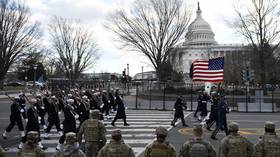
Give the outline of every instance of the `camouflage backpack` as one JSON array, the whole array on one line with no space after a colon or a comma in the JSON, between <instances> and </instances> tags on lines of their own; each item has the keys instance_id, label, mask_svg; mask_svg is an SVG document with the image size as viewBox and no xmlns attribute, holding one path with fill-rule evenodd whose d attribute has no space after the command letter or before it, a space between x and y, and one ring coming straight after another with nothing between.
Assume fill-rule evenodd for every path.
<instances>
[{"instance_id":1,"label":"camouflage backpack","mask_svg":"<svg viewBox=\"0 0 280 157\"><path fill-rule=\"evenodd\" d=\"M38 154L35 149L37 148L32 148L24 149L24 148L20 150L19 156L22 157L37 157L38 155L36 154Z\"/></svg>"},{"instance_id":2,"label":"camouflage backpack","mask_svg":"<svg viewBox=\"0 0 280 157\"><path fill-rule=\"evenodd\" d=\"M264 146L264 152L265 150L264 156L267 157L279 157L280 155L280 140L277 136L273 135L268 135L270 136L263 136L262 138Z\"/></svg>"},{"instance_id":3,"label":"camouflage backpack","mask_svg":"<svg viewBox=\"0 0 280 157\"><path fill-rule=\"evenodd\" d=\"M189 156L192 157L208 157L209 155L209 153L207 147L207 143L203 142L204 141L196 142L198 141L194 141L190 143Z\"/></svg>"},{"instance_id":4,"label":"camouflage backpack","mask_svg":"<svg viewBox=\"0 0 280 157\"><path fill-rule=\"evenodd\" d=\"M156 142L152 144L150 148L150 157L168 157L169 151L169 144L167 142L163 143L160 143Z\"/></svg>"},{"instance_id":5,"label":"camouflage backpack","mask_svg":"<svg viewBox=\"0 0 280 157\"><path fill-rule=\"evenodd\" d=\"M233 136L229 135L228 138L227 144L229 152L228 153L228 157L247 157L248 155L247 149L248 145L247 140L246 142L242 136Z\"/></svg>"},{"instance_id":6,"label":"camouflage backpack","mask_svg":"<svg viewBox=\"0 0 280 157\"><path fill-rule=\"evenodd\" d=\"M89 119L87 122L87 123L84 134L85 136L85 140L89 142L98 141L99 141L100 136L99 125L99 121L94 119Z\"/></svg>"},{"instance_id":7,"label":"camouflage backpack","mask_svg":"<svg viewBox=\"0 0 280 157\"><path fill-rule=\"evenodd\" d=\"M113 144L109 144L106 151L107 155L106 157L128 157L129 147L127 145L123 144L119 145Z\"/></svg>"}]
</instances>

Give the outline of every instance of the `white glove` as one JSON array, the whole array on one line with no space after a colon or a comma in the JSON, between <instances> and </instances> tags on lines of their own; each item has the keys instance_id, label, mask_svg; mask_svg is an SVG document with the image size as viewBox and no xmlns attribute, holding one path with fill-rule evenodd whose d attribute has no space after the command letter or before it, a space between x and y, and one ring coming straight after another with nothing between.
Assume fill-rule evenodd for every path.
<instances>
[{"instance_id":1,"label":"white glove","mask_svg":"<svg viewBox=\"0 0 280 157\"><path fill-rule=\"evenodd\" d=\"M108 103L110 103L110 100L108 100Z\"/></svg>"},{"instance_id":2,"label":"white glove","mask_svg":"<svg viewBox=\"0 0 280 157\"><path fill-rule=\"evenodd\" d=\"M42 120L41 119L41 117L38 117L38 121Z\"/></svg>"},{"instance_id":3,"label":"white glove","mask_svg":"<svg viewBox=\"0 0 280 157\"><path fill-rule=\"evenodd\" d=\"M173 108L173 112L174 111L177 109Z\"/></svg>"},{"instance_id":4,"label":"white glove","mask_svg":"<svg viewBox=\"0 0 280 157\"><path fill-rule=\"evenodd\" d=\"M24 113L24 109L21 109L20 112L23 113Z\"/></svg>"},{"instance_id":5,"label":"white glove","mask_svg":"<svg viewBox=\"0 0 280 157\"><path fill-rule=\"evenodd\" d=\"M100 107L103 108L104 104L102 103Z\"/></svg>"},{"instance_id":6,"label":"white glove","mask_svg":"<svg viewBox=\"0 0 280 157\"><path fill-rule=\"evenodd\" d=\"M28 122L28 119L25 119L26 123Z\"/></svg>"},{"instance_id":7,"label":"white glove","mask_svg":"<svg viewBox=\"0 0 280 157\"><path fill-rule=\"evenodd\" d=\"M46 108L44 106L40 108L44 110Z\"/></svg>"},{"instance_id":8,"label":"white glove","mask_svg":"<svg viewBox=\"0 0 280 157\"><path fill-rule=\"evenodd\" d=\"M76 120L77 119L79 118L79 115L76 115L74 116Z\"/></svg>"},{"instance_id":9,"label":"white glove","mask_svg":"<svg viewBox=\"0 0 280 157\"><path fill-rule=\"evenodd\" d=\"M60 115L63 113L60 111L57 113Z\"/></svg>"}]
</instances>

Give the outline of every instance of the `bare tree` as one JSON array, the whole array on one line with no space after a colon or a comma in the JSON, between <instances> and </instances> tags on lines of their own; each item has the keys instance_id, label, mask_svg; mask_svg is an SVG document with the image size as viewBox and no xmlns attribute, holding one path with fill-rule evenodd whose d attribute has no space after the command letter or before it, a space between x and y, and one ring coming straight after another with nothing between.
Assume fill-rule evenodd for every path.
<instances>
[{"instance_id":1,"label":"bare tree","mask_svg":"<svg viewBox=\"0 0 280 157\"><path fill-rule=\"evenodd\" d=\"M162 79L160 72L163 65L167 64L170 53L174 47L178 42L181 36L184 34L190 19L190 13L183 9L187 7L183 5L183 0L143 0L139 1L135 1L134 6L132 9L130 14L123 9L119 9L112 13L108 20L108 23L105 23L105 27L106 27L113 31L124 48L128 48L135 52L138 52L148 58L157 72L159 78Z\"/></svg>"},{"instance_id":2,"label":"bare tree","mask_svg":"<svg viewBox=\"0 0 280 157\"><path fill-rule=\"evenodd\" d=\"M93 40L91 32L76 21L66 19L58 17L53 17L53 18L49 27L49 31L51 36L52 50L58 54L61 62L62 62L66 77L72 80L76 80L85 69L90 67L98 58L97 49L97 43Z\"/></svg>"},{"instance_id":3,"label":"bare tree","mask_svg":"<svg viewBox=\"0 0 280 157\"><path fill-rule=\"evenodd\" d=\"M237 32L244 36L252 48L254 53L254 62L257 66L256 71L259 76L258 76L262 85L266 83L269 71L272 69L271 64L275 58L275 55L273 54L279 45L280 43L280 26L279 24L280 20L279 15L278 0L250 0L248 1L244 1L245 5L240 1L237 2L240 4L235 4L234 7L237 15L236 19L232 22L232 26L236 29Z\"/></svg>"},{"instance_id":4,"label":"bare tree","mask_svg":"<svg viewBox=\"0 0 280 157\"><path fill-rule=\"evenodd\" d=\"M38 40L37 40L40 36L39 27L38 23L30 23L30 14L28 9L25 4L14 0L1 0L0 3L0 89L3 89L3 82L6 74L9 69L13 63L23 55L24 55L27 50L36 44Z\"/></svg>"}]
</instances>

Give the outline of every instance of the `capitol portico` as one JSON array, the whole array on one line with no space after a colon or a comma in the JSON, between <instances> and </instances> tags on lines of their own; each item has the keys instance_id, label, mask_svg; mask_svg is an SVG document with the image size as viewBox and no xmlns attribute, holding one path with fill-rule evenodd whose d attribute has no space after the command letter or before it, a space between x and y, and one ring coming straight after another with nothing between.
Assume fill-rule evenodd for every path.
<instances>
[{"instance_id":1,"label":"capitol portico","mask_svg":"<svg viewBox=\"0 0 280 157\"><path fill-rule=\"evenodd\" d=\"M243 54L249 51L248 47L244 45L240 44L218 44L215 40L215 35L210 26L209 23L204 20L202 16L202 12L198 2L198 7L196 13L196 17L194 21L188 26L187 32L185 36L185 41L175 48L170 58L171 63L176 71L181 71L188 74L189 72L192 61L196 59L206 59L219 57L223 56L225 57L231 53L239 53Z\"/></svg>"}]
</instances>

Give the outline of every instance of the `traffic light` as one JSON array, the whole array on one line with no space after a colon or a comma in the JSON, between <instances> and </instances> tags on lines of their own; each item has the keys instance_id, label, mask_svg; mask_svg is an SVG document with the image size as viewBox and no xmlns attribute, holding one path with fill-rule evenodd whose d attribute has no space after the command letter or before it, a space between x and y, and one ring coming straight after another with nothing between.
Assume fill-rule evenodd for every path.
<instances>
[{"instance_id":1,"label":"traffic light","mask_svg":"<svg viewBox=\"0 0 280 157\"><path fill-rule=\"evenodd\" d=\"M255 78L254 70L251 70L249 66L246 66L245 69L242 70L241 75L243 81L246 82L250 82L254 80Z\"/></svg>"}]
</instances>

